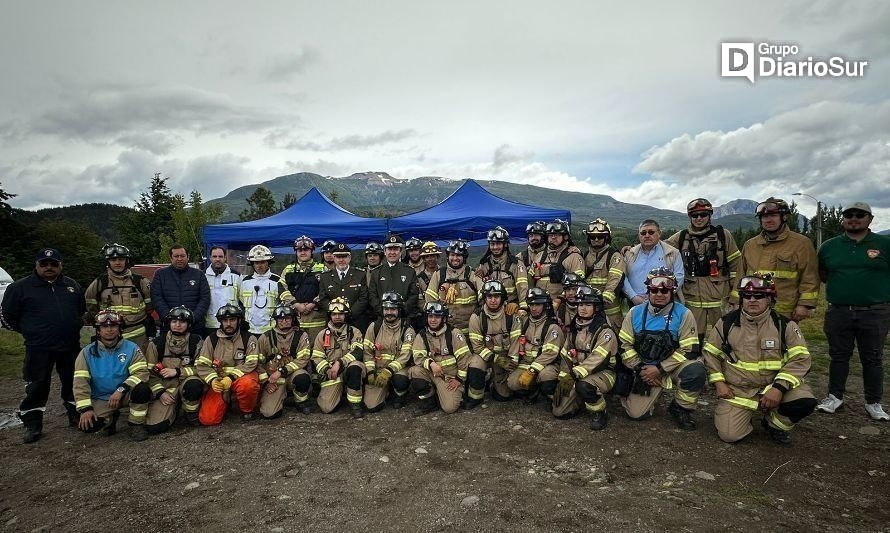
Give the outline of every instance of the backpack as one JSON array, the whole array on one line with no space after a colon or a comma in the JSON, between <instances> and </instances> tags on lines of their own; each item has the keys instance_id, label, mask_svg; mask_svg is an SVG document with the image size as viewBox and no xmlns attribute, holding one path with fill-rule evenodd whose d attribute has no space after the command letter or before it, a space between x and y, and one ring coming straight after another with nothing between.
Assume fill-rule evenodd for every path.
<instances>
[{"instance_id":1,"label":"backpack","mask_svg":"<svg viewBox=\"0 0 890 533\"><path fill-rule=\"evenodd\" d=\"M141 286L141 282L144 277L135 273L131 273L130 276L133 285L129 286L115 286L114 288L119 289L134 288L137 290L144 301L147 298ZM110 287L111 287L109 275L105 272L97 278L99 282L99 286L97 294L97 301L101 298L102 293Z\"/></svg>"},{"instance_id":2,"label":"backpack","mask_svg":"<svg viewBox=\"0 0 890 533\"><path fill-rule=\"evenodd\" d=\"M488 335L488 323L487 314L483 309L480 313L481 328L483 336ZM513 316L509 315L505 314L507 330L506 334L508 338L512 330Z\"/></svg>"},{"instance_id":3,"label":"backpack","mask_svg":"<svg viewBox=\"0 0 890 533\"><path fill-rule=\"evenodd\" d=\"M499 268L495 270L491 261L491 254L489 249L480 261L479 266L487 263L489 268L488 273L490 277L495 272L502 272L509 276L513 281L515 286L515 277L511 270L511 266L518 263L515 257L507 251L506 255L507 259L506 264L503 269Z\"/></svg>"},{"instance_id":4,"label":"backpack","mask_svg":"<svg viewBox=\"0 0 890 533\"><path fill-rule=\"evenodd\" d=\"M293 358L297 350L300 340L305 331L299 327L294 330L289 352ZM264 333L264 335L269 335L269 340L273 351L278 350L278 341L274 329Z\"/></svg>"},{"instance_id":5,"label":"backpack","mask_svg":"<svg viewBox=\"0 0 890 533\"><path fill-rule=\"evenodd\" d=\"M715 251L718 253L722 252L723 259L721 269L724 275L729 275L728 264L726 260L726 239L724 230L721 224L717 226L711 226L711 230L700 236L694 236L700 241L708 237L712 234L716 232L719 244L718 249ZM680 231L677 248L680 252L682 257L684 251L684 247L686 239L689 233L688 229L684 229Z\"/></svg>"},{"instance_id":6,"label":"backpack","mask_svg":"<svg viewBox=\"0 0 890 533\"><path fill-rule=\"evenodd\" d=\"M374 322L374 334L375 342L382 328L383 323L383 319L380 319ZM401 341L404 342L406 333L409 326L403 317L402 321L400 337Z\"/></svg>"},{"instance_id":7,"label":"backpack","mask_svg":"<svg viewBox=\"0 0 890 533\"><path fill-rule=\"evenodd\" d=\"M454 356L453 341L452 335L453 329L451 326L446 324L445 339L446 347L449 356ZM424 328L419 335L422 338L425 350L429 357L430 347L427 335L427 330Z\"/></svg>"},{"instance_id":8,"label":"backpack","mask_svg":"<svg viewBox=\"0 0 890 533\"><path fill-rule=\"evenodd\" d=\"M474 293L478 292L478 290L474 283L470 279L470 270L468 266L464 265L464 278L457 281L463 281L473 288ZM445 275L446 276L448 265L441 267L439 271L439 283L437 289L438 291L446 281Z\"/></svg>"},{"instance_id":9,"label":"backpack","mask_svg":"<svg viewBox=\"0 0 890 533\"><path fill-rule=\"evenodd\" d=\"M160 335L151 340L155 345L159 359L163 359L165 357L180 357L175 355L168 355L166 352L166 335ZM190 333L188 344L188 356L194 361L198 344L203 340L199 334Z\"/></svg>"},{"instance_id":10,"label":"backpack","mask_svg":"<svg viewBox=\"0 0 890 533\"><path fill-rule=\"evenodd\" d=\"M559 323L552 316L548 315L545 321L542 329L541 338L535 358L540 357L543 347L545 338L548 332L553 325L559 326ZM531 323L530 317L521 328L522 334L524 337L527 330L530 323Z\"/></svg>"},{"instance_id":11,"label":"backpack","mask_svg":"<svg viewBox=\"0 0 890 533\"><path fill-rule=\"evenodd\" d=\"M741 327L741 309L736 309L723 317L722 338L722 344L721 349L728 358L735 359L731 356L733 348L728 341L728 336L730 331L733 326ZM779 334L782 354L787 353L788 347L785 336L788 320L777 314L774 310L770 310L770 314L774 324Z\"/></svg>"}]
</instances>

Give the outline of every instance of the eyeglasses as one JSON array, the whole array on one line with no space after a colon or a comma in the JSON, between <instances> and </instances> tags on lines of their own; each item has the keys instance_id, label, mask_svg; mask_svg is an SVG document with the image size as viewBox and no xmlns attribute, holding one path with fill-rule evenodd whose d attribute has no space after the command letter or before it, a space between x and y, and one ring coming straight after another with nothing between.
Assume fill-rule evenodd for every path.
<instances>
[{"instance_id":1,"label":"eyeglasses","mask_svg":"<svg viewBox=\"0 0 890 533\"><path fill-rule=\"evenodd\" d=\"M843 217L846 218L853 218L860 219L868 217L868 213L861 211L849 211L851 212L847 212L843 213Z\"/></svg>"},{"instance_id":2,"label":"eyeglasses","mask_svg":"<svg viewBox=\"0 0 890 533\"><path fill-rule=\"evenodd\" d=\"M688 216L691 218L697 219L702 218L706 218L710 216L710 214L706 212L700 212L696 213L693 213Z\"/></svg>"},{"instance_id":3,"label":"eyeglasses","mask_svg":"<svg viewBox=\"0 0 890 533\"><path fill-rule=\"evenodd\" d=\"M640 230L639 234L641 235L639 236L653 235L657 233L657 230Z\"/></svg>"},{"instance_id":4,"label":"eyeglasses","mask_svg":"<svg viewBox=\"0 0 890 533\"><path fill-rule=\"evenodd\" d=\"M673 290L672 288L664 287L649 287L647 291L651 294L667 294L672 292Z\"/></svg>"},{"instance_id":5,"label":"eyeglasses","mask_svg":"<svg viewBox=\"0 0 890 533\"><path fill-rule=\"evenodd\" d=\"M744 299L752 299L759 300L767 297L768 295L767 294L759 293L742 293L741 296Z\"/></svg>"},{"instance_id":6,"label":"eyeglasses","mask_svg":"<svg viewBox=\"0 0 890 533\"><path fill-rule=\"evenodd\" d=\"M53 260L42 260L38 262L39 267L45 267L43 268L50 267L58 267L60 264L60 262Z\"/></svg>"}]
</instances>

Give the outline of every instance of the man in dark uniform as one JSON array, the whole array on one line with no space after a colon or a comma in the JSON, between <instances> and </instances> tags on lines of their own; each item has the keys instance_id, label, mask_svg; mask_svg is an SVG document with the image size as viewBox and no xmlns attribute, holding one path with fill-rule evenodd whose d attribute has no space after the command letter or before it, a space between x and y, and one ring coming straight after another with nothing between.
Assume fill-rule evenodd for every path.
<instances>
[{"instance_id":1,"label":"man in dark uniform","mask_svg":"<svg viewBox=\"0 0 890 533\"><path fill-rule=\"evenodd\" d=\"M385 261L379 268L371 272L368 290L369 301L374 317L379 318L383 316L382 307L382 295L388 292L393 292L401 295L404 301L404 318L410 323L415 317L418 311L418 299L419 291L417 286L416 271L410 266L401 262L401 258L403 243L402 237L395 235L389 235L384 244Z\"/></svg>"},{"instance_id":2,"label":"man in dark uniform","mask_svg":"<svg viewBox=\"0 0 890 533\"><path fill-rule=\"evenodd\" d=\"M338 243L333 251L334 261L334 269L321 274L319 280L320 289L318 308L327 309L333 298L342 297L349 303L350 315L353 324L361 331L366 330L370 322L368 315L368 292L365 280L365 272L361 269L350 267L351 251L348 245L344 243Z\"/></svg>"},{"instance_id":3,"label":"man in dark uniform","mask_svg":"<svg viewBox=\"0 0 890 533\"><path fill-rule=\"evenodd\" d=\"M42 434L43 415L50 390L52 372L54 364L61 381L61 396L68 415L69 425L75 428L80 419L75 407L73 391L74 362L80 348L79 336L86 307L82 288L75 280L62 275L62 256L56 249L46 248L36 253L34 273L10 285L5 292L2 303L2 316L6 326L24 336L25 352L23 375L25 382L25 397L20 405L18 415L25 427L24 443L35 443Z\"/></svg>"}]
</instances>

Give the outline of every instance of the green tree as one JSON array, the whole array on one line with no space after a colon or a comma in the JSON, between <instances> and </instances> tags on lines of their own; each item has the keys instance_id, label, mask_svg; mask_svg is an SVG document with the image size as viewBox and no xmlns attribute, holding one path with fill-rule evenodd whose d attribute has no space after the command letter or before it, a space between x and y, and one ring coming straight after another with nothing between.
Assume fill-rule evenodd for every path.
<instances>
[{"instance_id":1,"label":"green tree","mask_svg":"<svg viewBox=\"0 0 890 533\"><path fill-rule=\"evenodd\" d=\"M12 208L7 201L17 196L17 194L7 193L2 187L2 182L0 182L0 220L4 221L8 221L12 212Z\"/></svg>"},{"instance_id":2,"label":"green tree","mask_svg":"<svg viewBox=\"0 0 890 533\"><path fill-rule=\"evenodd\" d=\"M85 225L68 221L54 220L49 220L34 229L32 239L42 247L50 247L58 249L63 257L63 270L64 274L76 280L84 287L104 270L104 260L101 255L102 241L98 236ZM33 259L33 251L26 258ZM33 269L33 260L29 267Z\"/></svg>"},{"instance_id":3,"label":"green tree","mask_svg":"<svg viewBox=\"0 0 890 533\"><path fill-rule=\"evenodd\" d=\"M140 197L135 206L136 211L118 221L117 225L122 243L130 249L135 263L146 263L159 259L165 262L170 258L166 254L162 257L157 256L160 244L160 236L173 234L173 213L176 205L174 196L166 182L170 178L161 178L160 173L156 173L152 179L147 191L142 192Z\"/></svg>"},{"instance_id":4,"label":"green tree","mask_svg":"<svg viewBox=\"0 0 890 533\"><path fill-rule=\"evenodd\" d=\"M173 228L172 235L161 235L159 239L159 250L156 257L165 262L169 257L169 246L176 243L184 245L192 261L199 262L204 253L203 229L205 225L220 222L223 210L221 205L204 205L200 191L193 190L187 201L181 193L174 196L174 209L172 214Z\"/></svg>"},{"instance_id":5,"label":"green tree","mask_svg":"<svg viewBox=\"0 0 890 533\"><path fill-rule=\"evenodd\" d=\"M296 203L297 199L295 195L289 192L287 192L281 202L279 202L279 211L283 211L290 207Z\"/></svg>"},{"instance_id":6,"label":"green tree","mask_svg":"<svg viewBox=\"0 0 890 533\"><path fill-rule=\"evenodd\" d=\"M247 200L248 208L242 211L239 216L240 221L248 221L260 219L273 215L277 212L275 200L270 190L260 185Z\"/></svg>"}]
</instances>

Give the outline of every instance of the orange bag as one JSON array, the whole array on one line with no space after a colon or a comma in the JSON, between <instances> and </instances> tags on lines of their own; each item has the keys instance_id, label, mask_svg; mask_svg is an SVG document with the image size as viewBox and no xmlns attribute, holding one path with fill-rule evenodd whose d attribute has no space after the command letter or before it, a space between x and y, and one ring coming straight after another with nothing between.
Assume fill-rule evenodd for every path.
<instances>
[{"instance_id":1,"label":"orange bag","mask_svg":"<svg viewBox=\"0 0 890 533\"><path fill-rule=\"evenodd\" d=\"M207 426L220 424L223 420L228 409L227 403L223 397L223 394L208 388L201 401L199 412L199 420L201 424Z\"/></svg>"}]
</instances>

